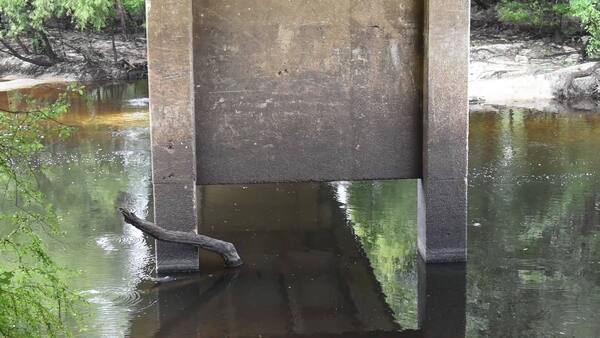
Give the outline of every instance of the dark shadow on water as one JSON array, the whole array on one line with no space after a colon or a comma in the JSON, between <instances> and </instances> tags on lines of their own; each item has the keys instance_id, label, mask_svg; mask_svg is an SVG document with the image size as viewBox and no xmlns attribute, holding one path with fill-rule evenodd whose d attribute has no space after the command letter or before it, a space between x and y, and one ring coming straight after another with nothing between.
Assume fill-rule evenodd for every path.
<instances>
[{"instance_id":1,"label":"dark shadow on water","mask_svg":"<svg viewBox=\"0 0 600 338\"><path fill-rule=\"evenodd\" d=\"M419 310L419 326L424 337L464 337L466 332L466 263L426 264L423 260L419 258L418 266L419 274L419 294L418 298Z\"/></svg>"},{"instance_id":2,"label":"dark shadow on water","mask_svg":"<svg viewBox=\"0 0 600 338\"><path fill-rule=\"evenodd\" d=\"M240 270L226 270L216 273L217 277L212 279L212 283L206 283L207 276L203 274L195 278L188 276L182 276L183 280L173 282L168 285L159 286L159 308L168 308L171 302L178 301L175 305L179 311L169 312L163 311L160 319L161 323L159 330L155 334L156 337L174 336L181 336L182 332L181 327L189 328L194 326L200 316L201 319L207 310L208 304L210 304L211 300L227 291L235 282L239 275Z\"/></svg>"},{"instance_id":3,"label":"dark shadow on water","mask_svg":"<svg viewBox=\"0 0 600 338\"><path fill-rule=\"evenodd\" d=\"M213 186L200 188L202 204L200 214L204 233L235 243L246 264L238 270L223 270L220 257L204 252L201 257L202 273L187 277L179 276L177 281L156 286L149 295L158 299L156 312L148 313L133 320L131 336L181 337L434 337L441 332L450 333L452 337L465 336L465 265L431 266L416 262L419 283L422 330L402 328L382 289L380 272L372 268L368 255L347 219L347 211L335 196L340 187L330 184L281 184L242 186Z\"/></svg>"}]
</instances>

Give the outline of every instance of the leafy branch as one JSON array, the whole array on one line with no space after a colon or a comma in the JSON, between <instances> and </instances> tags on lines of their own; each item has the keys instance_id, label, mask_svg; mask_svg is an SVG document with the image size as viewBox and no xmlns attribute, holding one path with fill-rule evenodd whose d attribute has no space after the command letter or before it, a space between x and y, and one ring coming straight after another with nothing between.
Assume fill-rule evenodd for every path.
<instances>
[{"instance_id":1,"label":"leafy branch","mask_svg":"<svg viewBox=\"0 0 600 338\"><path fill-rule=\"evenodd\" d=\"M28 99L16 97L12 107L0 107L0 183L4 188L4 197L0 198L0 336L15 337L46 337L71 336L68 321L77 317L76 307L84 301L68 286L65 276L66 271L55 263L44 247L45 235L56 235L58 231L58 218L40 191L36 179L36 170L40 169L31 165L32 159L40 153L50 138L62 139L68 137L74 129L61 123L59 117L69 109L68 96L75 92L82 93L82 89L71 85L58 99L49 104Z\"/></svg>"}]
</instances>

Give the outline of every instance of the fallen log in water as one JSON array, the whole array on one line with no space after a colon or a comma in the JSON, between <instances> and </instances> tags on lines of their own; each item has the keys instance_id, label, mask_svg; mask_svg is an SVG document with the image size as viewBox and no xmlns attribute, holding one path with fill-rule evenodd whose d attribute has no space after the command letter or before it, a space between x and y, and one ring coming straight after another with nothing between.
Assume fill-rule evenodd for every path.
<instances>
[{"instance_id":1,"label":"fallen log in water","mask_svg":"<svg viewBox=\"0 0 600 338\"><path fill-rule=\"evenodd\" d=\"M243 262L237 252L235 246L231 243L216 239L207 236L189 232L173 231L164 229L153 223L139 218L132 212L123 208L118 208L126 222L137 228L158 240L172 243L192 245L221 255L227 268L232 268L241 266Z\"/></svg>"}]
</instances>

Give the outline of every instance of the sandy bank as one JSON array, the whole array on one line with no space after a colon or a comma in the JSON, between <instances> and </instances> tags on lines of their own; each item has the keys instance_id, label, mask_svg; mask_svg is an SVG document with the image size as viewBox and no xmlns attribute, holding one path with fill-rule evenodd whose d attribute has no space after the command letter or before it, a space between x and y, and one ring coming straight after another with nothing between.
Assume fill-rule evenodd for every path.
<instances>
[{"instance_id":1,"label":"sandy bank","mask_svg":"<svg viewBox=\"0 0 600 338\"><path fill-rule=\"evenodd\" d=\"M26 88L30 88L35 86L44 84L63 83L67 82L76 81L77 79L73 77L52 77L30 78L14 78L11 76L3 79L3 81L0 81L0 92Z\"/></svg>"},{"instance_id":2,"label":"sandy bank","mask_svg":"<svg viewBox=\"0 0 600 338\"><path fill-rule=\"evenodd\" d=\"M597 109L600 80L600 62L585 62L580 46L563 44L537 39L510 39L503 37L477 39L476 34L472 40L470 62L469 95L471 102L543 109L558 103L578 106L582 109Z\"/></svg>"}]
</instances>

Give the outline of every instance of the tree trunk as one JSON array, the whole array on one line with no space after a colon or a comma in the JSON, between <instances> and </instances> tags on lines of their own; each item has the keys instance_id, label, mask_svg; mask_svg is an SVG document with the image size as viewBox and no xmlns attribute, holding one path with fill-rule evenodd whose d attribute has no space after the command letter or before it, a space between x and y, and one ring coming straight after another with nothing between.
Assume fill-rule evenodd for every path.
<instances>
[{"instance_id":1,"label":"tree trunk","mask_svg":"<svg viewBox=\"0 0 600 338\"><path fill-rule=\"evenodd\" d=\"M15 37L15 40L17 44L22 50L25 54L31 54L30 50L28 48L22 41L20 38L21 37L17 37L19 36Z\"/></svg>"},{"instance_id":2,"label":"tree trunk","mask_svg":"<svg viewBox=\"0 0 600 338\"><path fill-rule=\"evenodd\" d=\"M0 44L1 44L7 49L5 50L0 50L1 51L13 56L23 61L31 63L35 65L45 67L49 67L55 64L56 62L35 58L23 56L8 43L4 40L0 38Z\"/></svg>"},{"instance_id":3,"label":"tree trunk","mask_svg":"<svg viewBox=\"0 0 600 338\"><path fill-rule=\"evenodd\" d=\"M49 57L51 61L55 63L59 61L60 59L56 53L54 51L51 43L48 38L48 37L45 32L39 31L35 33L37 33L41 39L43 43L43 51L45 55Z\"/></svg>"},{"instance_id":4,"label":"tree trunk","mask_svg":"<svg viewBox=\"0 0 600 338\"><path fill-rule=\"evenodd\" d=\"M233 244L206 236L190 232L172 231L160 227L155 224L139 218L132 212L123 208L118 208L126 222L137 228L158 240L166 242L191 245L213 252L220 254L224 261L225 267L232 268L241 266L243 262Z\"/></svg>"},{"instance_id":5,"label":"tree trunk","mask_svg":"<svg viewBox=\"0 0 600 338\"><path fill-rule=\"evenodd\" d=\"M62 34L62 30L63 30L62 26L60 22L57 22L56 26L57 26L59 40L61 44L62 57L66 59L67 55L66 56L65 45L64 40L65 40Z\"/></svg>"},{"instance_id":6,"label":"tree trunk","mask_svg":"<svg viewBox=\"0 0 600 338\"><path fill-rule=\"evenodd\" d=\"M113 61L115 65L118 63L118 56L115 41L115 32L114 27L111 32L111 39L113 55Z\"/></svg>"},{"instance_id":7,"label":"tree trunk","mask_svg":"<svg viewBox=\"0 0 600 338\"><path fill-rule=\"evenodd\" d=\"M116 0L116 10L120 21L122 33L126 41L127 40L128 40L126 16L126 13L123 6L122 0Z\"/></svg>"},{"instance_id":8,"label":"tree trunk","mask_svg":"<svg viewBox=\"0 0 600 338\"><path fill-rule=\"evenodd\" d=\"M477 4L481 9L488 9L490 6L490 4L485 1L481 0L473 0L473 2Z\"/></svg>"}]
</instances>

